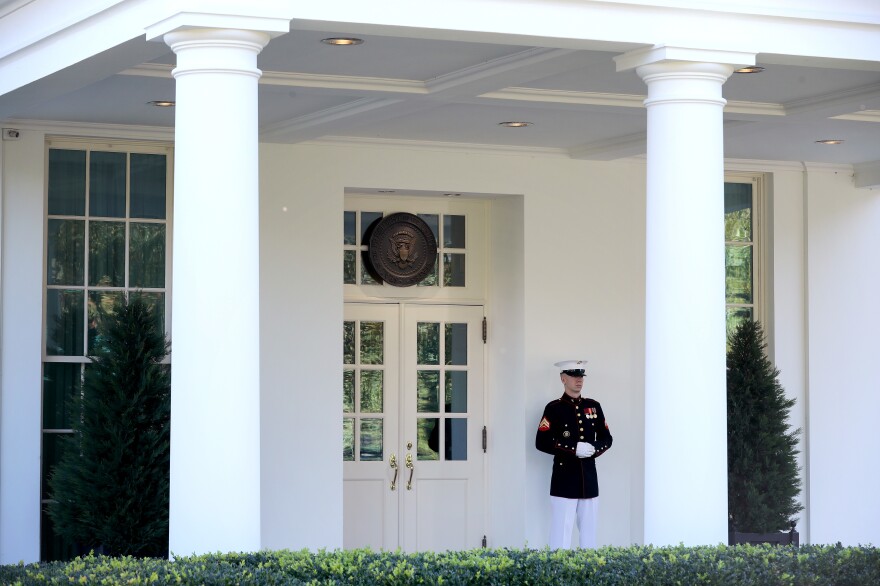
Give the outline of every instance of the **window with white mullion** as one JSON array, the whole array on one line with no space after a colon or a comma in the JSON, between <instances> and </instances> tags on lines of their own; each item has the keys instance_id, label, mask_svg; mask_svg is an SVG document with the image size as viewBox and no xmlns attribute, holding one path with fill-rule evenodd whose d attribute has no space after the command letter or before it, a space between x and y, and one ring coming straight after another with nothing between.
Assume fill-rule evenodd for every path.
<instances>
[{"instance_id":1,"label":"window with white mullion","mask_svg":"<svg viewBox=\"0 0 880 586\"><path fill-rule=\"evenodd\" d=\"M88 355L93 352L101 319L112 314L115 302L134 291L155 307L167 331L166 309L169 287L171 172L170 147L162 145L128 144L123 141L111 145L68 139L51 139L47 144L44 337L43 354L43 435L41 500L47 503L47 479L60 454L60 438L72 432L69 399L81 391L83 374L89 363ZM69 555L54 535L51 526L44 514L41 527L41 556L44 560L61 559Z\"/></svg>"},{"instance_id":2,"label":"window with white mullion","mask_svg":"<svg viewBox=\"0 0 880 586\"><path fill-rule=\"evenodd\" d=\"M725 178L724 190L725 222L725 284L727 332L729 336L739 324L746 320L760 319L761 266L759 250L761 230L760 216L762 196L760 175L730 175Z\"/></svg>"}]
</instances>

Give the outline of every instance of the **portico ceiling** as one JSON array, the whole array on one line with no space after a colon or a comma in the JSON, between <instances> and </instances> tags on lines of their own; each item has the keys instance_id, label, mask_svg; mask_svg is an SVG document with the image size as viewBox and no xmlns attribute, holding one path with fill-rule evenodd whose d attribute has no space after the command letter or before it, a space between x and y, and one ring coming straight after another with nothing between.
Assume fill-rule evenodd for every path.
<instances>
[{"instance_id":1,"label":"portico ceiling","mask_svg":"<svg viewBox=\"0 0 880 586\"><path fill-rule=\"evenodd\" d=\"M613 57L641 45L623 43L592 48L546 46L513 36L510 43L477 41L463 35L461 40L407 34L398 36L383 28L380 34L364 34L365 28L354 25L322 29L293 21L290 33L274 38L259 56L260 78L259 113L261 140L268 142L340 141L406 144L411 146L494 149L603 160L642 155L645 148L646 111L642 103L647 88L634 71L617 72ZM765 69L762 73L734 74L725 85L725 154L726 158L841 164L880 162L880 62L843 60L810 61L759 53L756 60ZM0 97L0 117L4 127L32 123L64 123L174 128L174 109L150 106L149 101L175 99L175 84L171 74L176 56L162 43L142 36ZM321 43L325 37L359 37L365 42L354 46L333 46ZM504 120L532 122L522 129L498 126ZM844 144L829 146L815 142L824 139L842 139Z\"/></svg>"}]
</instances>

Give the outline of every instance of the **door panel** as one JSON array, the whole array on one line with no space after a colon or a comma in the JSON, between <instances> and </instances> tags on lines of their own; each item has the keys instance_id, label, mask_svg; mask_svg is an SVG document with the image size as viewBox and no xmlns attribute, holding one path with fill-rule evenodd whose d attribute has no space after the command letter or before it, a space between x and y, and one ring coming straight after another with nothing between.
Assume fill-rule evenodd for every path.
<instances>
[{"instance_id":1,"label":"door panel","mask_svg":"<svg viewBox=\"0 0 880 586\"><path fill-rule=\"evenodd\" d=\"M394 472L391 466L393 454L395 462L399 435L398 381L399 377L399 310L397 305L366 305L348 304L345 308L343 367L343 480L344 547L349 549L369 546L378 549L396 549L399 544L399 510L397 490L391 490Z\"/></svg>"},{"instance_id":2,"label":"door panel","mask_svg":"<svg viewBox=\"0 0 880 586\"><path fill-rule=\"evenodd\" d=\"M408 551L479 548L484 531L484 454L482 450L483 403L483 344L481 339L482 307L470 306L351 304L345 306L344 423L344 548L401 549Z\"/></svg>"},{"instance_id":3,"label":"door panel","mask_svg":"<svg viewBox=\"0 0 880 586\"><path fill-rule=\"evenodd\" d=\"M403 420L404 446L409 454L413 452L412 488L402 494L402 547L410 551L421 550L470 549L480 546L484 528L483 507L483 468L484 454L482 449L483 405L483 346L481 335L483 308L475 306L410 306L404 311L404 337ZM407 449L411 441L415 445L413 450Z\"/></svg>"}]
</instances>

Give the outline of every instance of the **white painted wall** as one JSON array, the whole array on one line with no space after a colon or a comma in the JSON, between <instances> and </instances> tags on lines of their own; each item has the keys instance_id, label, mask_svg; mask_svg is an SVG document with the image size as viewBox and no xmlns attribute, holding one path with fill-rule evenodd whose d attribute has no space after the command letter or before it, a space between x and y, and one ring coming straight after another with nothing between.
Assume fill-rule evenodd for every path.
<instances>
[{"instance_id":1,"label":"white painted wall","mask_svg":"<svg viewBox=\"0 0 880 586\"><path fill-rule=\"evenodd\" d=\"M779 170L768 177L766 214L765 219L768 230L764 231L765 271L765 310L764 327L768 342L768 354L771 361L780 371L779 379L788 397L797 399L791 410L789 422L791 429L802 429L798 460L802 482L799 502L806 507L808 502L808 488L806 465L807 364L806 353L808 345L805 320L807 296L805 290L806 280L806 263L804 179L801 171L794 168L790 170ZM802 543L809 542L810 536L807 509L799 515L797 528Z\"/></svg>"},{"instance_id":2,"label":"white painted wall","mask_svg":"<svg viewBox=\"0 0 880 586\"><path fill-rule=\"evenodd\" d=\"M263 145L260 154L260 265L262 546L266 548L334 548L342 546L342 455L341 386L343 300L341 280L342 254L343 178L334 168L347 157L325 150Z\"/></svg>"},{"instance_id":3,"label":"white painted wall","mask_svg":"<svg viewBox=\"0 0 880 586\"><path fill-rule=\"evenodd\" d=\"M599 544L627 545L641 540L643 517L643 398L644 370L644 168L641 163L595 164L556 160L547 172L525 178L525 306L526 410L523 424L530 439L526 454L527 508L526 540L531 548L546 545L549 528L549 478L552 459L534 449L534 435L545 404L563 394L554 361L583 358L589 361L583 394L601 401L614 439L613 447L597 461L600 487L600 515L598 537Z\"/></svg>"},{"instance_id":4,"label":"white painted wall","mask_svg":"<svg viewBox=\"0 0 880 586\"><path fill-rule=\"evenodd\" d=\"M44 189L43 180L45 144L42 132L22 131L20 141L4 141L2 151L2 268L0 299L2 310L2 328L0 332L0 564L39 560L40 482L42 343Z\"/></svg>"},{"instance_id":5,"label":"white painted wall","mask_svg":"<svg viewBox=\"0 0 880 586\"><path fill-rule=\"evenodd\" d=\"M342 320L341 225L344 188L382 188L512 194L492 201L490 247L496 255L490 263L488 313L492 320L490 339L504 341L489 348L489 511L489 545L539 547L546 544L550 459L534 449L534 435L544 404L562 394L553 362L578 354L592 360L588 392L603 403L618 443L599 463L604 504L598 537L602 543L628 544L639 540L632 527L641 527L640 492L642 429L640 410L643 375L644 174L642 162L609 164L557 158L387 148L263 145L261 169L261 302L263 457L263 547L341 547L341 453L338 367L341 361L338 327Z\"/></svg>"},{"instance_id":6,"label":"white painted wall","mask_svg":"<svg viewBox=\"0 0 880 586\"><path fill-rule=\"evenodd\" d=\"M880 197L876 191L854 188L850 173L825 171L821 169L809 169L806 186L806 233L808 254L807 281L809 286L808 331L808 385L807 428L809 432L809 469L810 538L813 543L874 544L880 542L880 509L877 505L877 496L880 491L880 470L875 463L880 441L877 432L877 415L880 411L880 372L877 366L880 307L877 300L880 287L877 253L880 248Z\"/></svg>"},{"instance_id":7,"label":"white painted wall","mask_svg":"<svg viewBox=\"0 0 880 586\"><path fill-rule=\"evenodd\" d=\"M524 547L525 515L510 512L526 510L525 460L533 441L531 430L527 425L519 425L525 412L524 300L524 232L523 199L522 195L493 199L489 213L489 245L487 317L489 323L487 341L487 358L488 386L486 395L488 436L487 489L487 546L492 547Z\"/></svg>"}]
</instances>

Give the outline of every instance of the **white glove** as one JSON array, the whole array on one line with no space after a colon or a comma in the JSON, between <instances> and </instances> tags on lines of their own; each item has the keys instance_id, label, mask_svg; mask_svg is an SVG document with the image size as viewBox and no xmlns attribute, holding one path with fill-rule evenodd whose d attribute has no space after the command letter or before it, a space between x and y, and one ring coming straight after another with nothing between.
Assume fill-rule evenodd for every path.
<instances>
[{"instance_id":1,"label":"white glove","mask_svg":"<svg viewBox=\"0 0 880 586\"><path fill-rule=\"evenodd\" d=\"M592 456L596 451L594 446L589 443L585 442L577 442L576 453L577 457L582 458L586 458Z\"/></svg>"}]
</instances>

